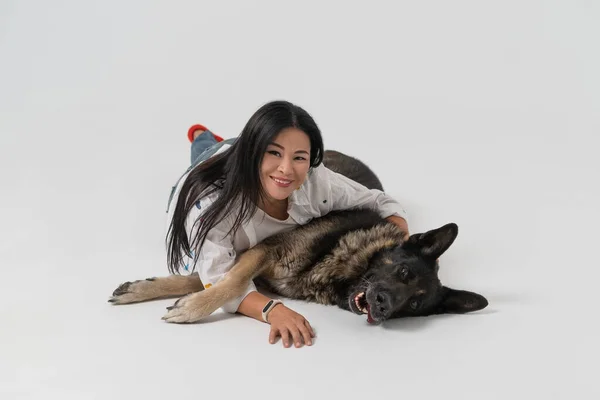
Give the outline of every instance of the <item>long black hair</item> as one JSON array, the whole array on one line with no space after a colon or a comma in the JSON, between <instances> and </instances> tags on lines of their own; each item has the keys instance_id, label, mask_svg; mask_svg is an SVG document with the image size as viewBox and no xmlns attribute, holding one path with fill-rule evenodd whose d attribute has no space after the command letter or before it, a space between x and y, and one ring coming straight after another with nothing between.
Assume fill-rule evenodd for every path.
<instances>
[{"instance_id":1,"label":"long black hair","mask_svg":"<svg viewBox=\"0 0 600 400\"><path fill-rule=\"evenodd\" d=\"M281 131L287 128L296 128L306 133L309 137L311 146L310 157L310 168L321 165L324 151L321 133L315 121L303 108L286 101L274 101L264 105L254 113L230 148L204 161L190 172L182 185L167 234L167 259L169 271L175 274L183 264L184 254L193 255L196 262L199 252L191 249L200 249L204 243L208 232L227 216L234 216L233 224L227 235L232 234L255 214L258 201L264 195L260 177L260 167L267 147ZM190 243L186 230L187 215L198 199L219 191L216 201L203 211L202 222L195 220L191 231L197 230Z\"/></svg>"}]
</instances>

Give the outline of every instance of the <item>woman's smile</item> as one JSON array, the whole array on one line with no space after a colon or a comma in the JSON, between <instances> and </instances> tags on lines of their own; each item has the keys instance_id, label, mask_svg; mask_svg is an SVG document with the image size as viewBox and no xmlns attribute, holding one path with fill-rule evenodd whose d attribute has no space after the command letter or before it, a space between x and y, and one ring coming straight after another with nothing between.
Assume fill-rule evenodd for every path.
<instances>
[{"instance_id":1,"label":"woman's smile","mask_svg":"<svg viewBox=\"0 0 600 400\"><path fill-rule=\"evenodd\" d=\"M286 179L282 178L279 178L271 176L271 179L274 181L277 186L285 188L289 187L293 181L293 180Z\"/></svg>"}]
</instances>

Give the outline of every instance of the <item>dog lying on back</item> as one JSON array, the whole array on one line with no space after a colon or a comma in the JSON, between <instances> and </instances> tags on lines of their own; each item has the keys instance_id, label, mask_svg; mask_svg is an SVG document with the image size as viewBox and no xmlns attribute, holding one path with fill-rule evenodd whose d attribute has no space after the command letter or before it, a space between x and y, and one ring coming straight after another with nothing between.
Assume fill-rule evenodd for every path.
<instances>
[{"instance_id":1,"label":"dog lying on back","mask_svg":"<svg viewBox=\"0 0 600 400\"><path fill-rule=\"evenodd\" d=\"M175 275L124 283L115 290L109 301L116 304L125 304L159 298L182 296L169 310L163 319L169 322L181 323L197 321L211 314L228 301L242 295L250 280L276 294L289 298L337 306L356 314L367 315L368 323L377 324L391 318L449 313L465 313L483 309L489 304L484 297L476 293L452 289L442 285L438 277L438 259L450 246L458 235L458 225L451 223L430 231L411 235L407 241L403 241L404 234L398 226L379 216L377 212L365 209L332 212L293 230L273 235L242 254L223 280L205 290L196 272L188 276ZM384 190L377 176L361 161L334 151L326 151L324 159L325 166L370 188Z\"/></svg>"}]
</instances>

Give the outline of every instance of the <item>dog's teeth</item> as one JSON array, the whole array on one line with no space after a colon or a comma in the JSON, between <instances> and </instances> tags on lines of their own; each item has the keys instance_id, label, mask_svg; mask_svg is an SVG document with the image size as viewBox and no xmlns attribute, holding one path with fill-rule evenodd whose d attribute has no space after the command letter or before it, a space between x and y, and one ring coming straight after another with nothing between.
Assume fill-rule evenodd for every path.
<instances>
[{"instance_id":1,"label":"dog's teeth","mask_svg":"<svg viewBox=\"0 0 600 400\"><path fill-rule=\"evenodd\" d=\"M365 292L359 292L354 298L355 305L360 312L364 314L368 313L368 312L365 307L364 308L361 304L361 300L363 300L365 296Z\"/></svg>"}]
</instances>

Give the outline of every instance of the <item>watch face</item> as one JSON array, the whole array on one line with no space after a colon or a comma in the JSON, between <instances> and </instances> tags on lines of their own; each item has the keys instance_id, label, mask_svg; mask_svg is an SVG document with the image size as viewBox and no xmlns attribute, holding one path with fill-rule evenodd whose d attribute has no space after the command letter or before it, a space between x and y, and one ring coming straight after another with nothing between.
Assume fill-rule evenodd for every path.
<instances>
[{"instance_id":1,"label":"watch face","mask_svg":"<svg viewBox=\"0 0 600 400\"><path fill-rule=\"evenodd\" d=\"M270 300L263 309L263 312L266 312L271 304L273 303L273 300Z\"/></svg>"}]
</instances>

